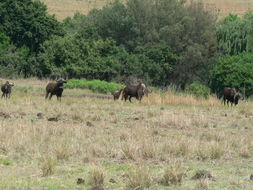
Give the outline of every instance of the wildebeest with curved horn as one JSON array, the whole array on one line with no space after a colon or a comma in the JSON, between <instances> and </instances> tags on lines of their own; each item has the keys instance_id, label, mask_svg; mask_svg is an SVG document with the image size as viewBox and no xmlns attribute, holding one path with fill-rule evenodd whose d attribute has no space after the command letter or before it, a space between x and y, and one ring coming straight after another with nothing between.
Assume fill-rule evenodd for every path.
<instances>
[{"instance_id":1,"label":"wildebeest with curved horn","mask_svg":"<svg viewBox=\"0 0 253 190\"><path fill-rule=\"evenodd\" d=\"M143 97L146 93L147 96L151 91L147 89L146 85L145 84L140 82L138 85L128 85L123 89L122 96L122 100L125 99L125 102L129 97L129 101L131 102L131 98L134 97L138 100L141 101Z\"/></svg>"},{"instance_id":2,"label":"wildebeest with curved horn","mask_svg":"<svg viewBox=\"0 0 253 190\"><path fill-rule=\"evenodd\" d=\"M230 101L232 107L233 103L236 106L238 103L240 98L243 98L242 94L238 92L237 92L235 88L225 87L223 91L223 102L225 106L227 102L227 104L228 106Z\"/></svg>"},{"instance_id":3,"label":"wildebeest with curved horn","mask_svg":"<svg viewBox=\"0 0 253 190\"><path fill-rule=\"evenodd\" d=\"M14 83L9 83L9 81L5 81L7 82L1 86L1 90L3 94L2 93L2 98L5 97L6 98L10 98L10 97L12 86L14 86Z\"/></svg>"},{"instance_id":4,"label":"wildebeest with curved horn","mask_svg":"<svg viewBox=\"0 0 253 190\"><path fill-rule=\"evenodd\" d=\"M45 99L47 99L49 95L49 100L51 99L53 95L56 95L57 96L57 100L61 101L62 91L63 93L63 87L64 83L68 83L66 82L68 81L62 78L58 79L57 78L56 82L51 82L47 84L46 89L46 94Z\"/></svg>"}]
</instances>

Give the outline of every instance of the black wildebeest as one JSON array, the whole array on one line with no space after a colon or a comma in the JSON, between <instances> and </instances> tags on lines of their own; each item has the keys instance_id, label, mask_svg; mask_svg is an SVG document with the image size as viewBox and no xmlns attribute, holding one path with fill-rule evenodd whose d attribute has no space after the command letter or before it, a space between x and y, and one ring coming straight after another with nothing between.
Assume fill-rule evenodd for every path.
<instances>
[{"instance_id":1,"label":"black wildebeest","mask_svg":"<svg viewBox=\"0 0 253 190\"><path fill-rule=\"evenodd\" d=\"M119 99L121 94L123 90L124 89L119 89L121 90L118 90L112 93L114 100L118 100Z\"/></svg>"},{"instance_id":2,"label":"black wildebeest","mask_svg":"<svg viewBox=\"0 0 253 190\"><path fill-rule=\"evenodd\" d=\"M241 93L237 92L235 88L225 87L223 91L223 101L225 106L227 102L227 104L228 106L230 101L232 107L233 103L235 105L237 105L239 101L239 99L243 97Z\"/></svg>"},{"instance_id":3,"label":"black wildebeest","mask_svg":"<svg viewBox=\"0 0 253 190\"><path fill-rule=\"evenodd\" d=\"M14 83L9 83L9 81L5 81L7 82L1 86L1 90L3 94L2 93L2 98L5 97L6 98L10 98L10 97L12 86L14 86Z\"/></svg>"},{"instance_id":4,"label":"black wildebeest","mask_svg":"<svg viewBox=\"0 0 253 190\"><path fill-rule=\"evenodd\" d=\"M134 97L138 100L141 101L142 97L146 94L147 95L152 91L149 91L144 83L140 83L137 85L128 85L123 89L122 96L122 100L125 99L125 102L129 97L129 101L131 102L131 98Z\"/></svg>"},{"instance_id":5,"label":"black wildebeest","mask_svg":"<svg viewBox=\"0 0 253 190\"><path fill-rule=\"evenodd\" d=\"M49 101L51 99L53 95L56 95L57 96L57 100L61 101L62 91L63 93L63 87L64 83L68 83L66 82L68 81L62 78L59 79L55 81L57 82L51 82L47 84L46 89L46 94L45 99L47 99L48 97L49 96ZM50 94L50 97L49 95Z\"/></svg>"}]
</instances>

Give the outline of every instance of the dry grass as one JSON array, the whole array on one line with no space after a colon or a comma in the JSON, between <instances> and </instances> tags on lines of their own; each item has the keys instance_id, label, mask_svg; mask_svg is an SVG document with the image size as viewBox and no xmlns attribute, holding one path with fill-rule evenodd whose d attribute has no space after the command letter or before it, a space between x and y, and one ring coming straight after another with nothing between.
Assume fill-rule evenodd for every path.
<instances>
[{"instance_id":1,"label":"dry grass","mask_svg":"<svg viewBox=\"0 0 253 190\"><path fill-rule=\"evenodd\" d=\"M47 81L27 80L14 81L13 93L10 100L1 100L0 115L0 158L12 163L8 165L0 163L0 189L25 189L28 182L31 188L36 187L58 189L79 189L72 186L78 177L88 177L91 163L98 163L106 174L103 178L104 186L110 189L120 189L128 184L123 176L130 164L144 163L148 168L139 171L147 176L157 176L161 178L165 170L172 160L181 160L188 169L186 173L194 171L200 167L214 173L218 180L209 182L213 185L223 187L229 186L228 176L233 182L236 177L244 184L243 189L251 190L250 181L246 181L250 172L251 159L253 154L253 128L252 124L253 118L253 102L240 102L237 107L225 107L216 99L212 97L208 100L197 99L191 96L177 96L170 92L164 95L154 94L144 99L141 104L136 101L132 103L102 99L90 98L79 96L87 91L81 90L65 90L64 95L68 94L73 96L64 96L61 103L57 102L55 96L50 102L44 100L43 91ZM197 182L192 180L186 175L178 189L195 188ZM149 185L153 188L164 189L163 185L152 180ZM59 121L47 121L51 117L57 117ZM109 178L114 178L118 183L110 183ZM101 172L93 172L92 176L100 176ZM169 177L178 170L173 170L171 173L167 172ZM28 91L23 91L26 85L30 86ZM37 113L42 113L43 117L38 117ZM236 172L240 165L241 173ZM133 176L139 170L134 170ZM48 176L41 179L41 175ZM104 165L110 162L110 166ZM52 177L56 181L51 181Z\"/></svg>"},{"instance_id":2,"label":"dry grass","mask_svg":"<svg viewBox=\"0 0 253 190\"><path fill-rule=\"evenodd\" d=\"M48 10L50 14L55 14L57 19L62 20L67 17L72 17L76 12L80 12L81 13L86 14L93 8L99 8L103 7L106 3L110 2L112 0L40 0L43 2L48 6ZM239 0L203 0L207 8L216 12L221 16L219 17L223 17L231 13L237 14L242 16L245 12L253 9L253 2L251 1Z\"/></svg>"}]
</instances>

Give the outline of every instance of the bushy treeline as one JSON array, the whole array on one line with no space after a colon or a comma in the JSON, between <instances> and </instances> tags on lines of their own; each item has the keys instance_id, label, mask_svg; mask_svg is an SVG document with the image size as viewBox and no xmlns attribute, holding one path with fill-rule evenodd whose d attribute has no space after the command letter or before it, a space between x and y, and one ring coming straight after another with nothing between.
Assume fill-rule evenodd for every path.
<instances>
[{"instance_id":1,"label":"bushy treeline","mask_svg":"<svg viewBox=\"0 0 253 190\"><path fill-rule=\"evenodd\" d=\"M253 43L252 32L253 28L252 21L252 13L247 13L243 19L231 14L218 23L215 15L211 12L206 10L203 4L198 2L187 3L181 0L128 0L123 2L116 0L99 10L94 9L87 15L77 14L72 18L67 18L61 23L48 13L45 5L39 1L25 0L0 0L0 74L7 77L14 76L28 77L32 76L43 77L49 77L64 76L70 78L81 78L123 82L130 76L140 79L151 85L162 87L174 84L184 89L194 81L211 87L213 91L218 92L225 86L233 86L245 91L247 95L252 93L253 84L252 65L253 58L250 54Z\"/></svg>"}]
</instances>

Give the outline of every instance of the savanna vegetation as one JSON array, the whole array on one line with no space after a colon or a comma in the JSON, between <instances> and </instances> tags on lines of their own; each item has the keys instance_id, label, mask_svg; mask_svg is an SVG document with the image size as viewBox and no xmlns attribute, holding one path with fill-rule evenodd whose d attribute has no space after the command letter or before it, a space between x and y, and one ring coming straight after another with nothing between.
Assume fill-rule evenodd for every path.
<instances>
[{"instance_id":1,"label":"savanna vegetation","mask_svg":"<svg viewBox=\"0 0 253 190\"><path fill-rule=\"evenodd\" d=\"M48 13L46 5L40 1L24 0L0 0L0 74L3 82L10 80L15 83L10 100L0 100L0 189L16 189L21 190L36 189L40 190L87 189L98 186L108 189L142 190L146 189L155 190L175 189L182 190L252 190L253 184L251 179L253 148L252 135L253 107L251 101L243 101L236 107L224 107L213 93L219 94L224 86L233 86L248 97L253 93L252 19L253 12L248 12L242 18L232 14L219 21L213 12L205 9L202 3L177 0L127 0L123 2L116 0L99 9L94 9L85 15L79 13L60 22L53 16ZM116 102L99 93L109 94L128 83L137 79L153 87L153 93L143 99L142 103ZM54 79L61 76L69 79L65 87L63 101L56 103L55 96L51 102L44 100L45 87L49 79Z\"/></svg>"},{"instance_id":2,"label":"savanna vegetation","mask_svg":"<svg viewBox=\"0 0 253 190\"><path fill-rule=\"evenodd\" d=\"M131 190L135 189L166 190L183 190L187 189L198 190L233 190L251 190L253 183L250 179L252 172L252 158L253 152L252 133L253 107L251 102L242 102L235 108L223 106L219 100L212 96L208 99L182 94L177 94L172 91L153 93L143 99L142 103L127 103L120 101L116 102L111 99L101 99L87 89L65 89L62 103L57 102L55 96L50 102L44 100L46 80L19 79L14 81L13 93L10 100L1 100L0 117L0 189L11 190L15 189L22 190L36 189L40 190L89 189L97 185L109 190ZM83 96L84 92L93 96Z\"/></svg>"}]
</instances>

